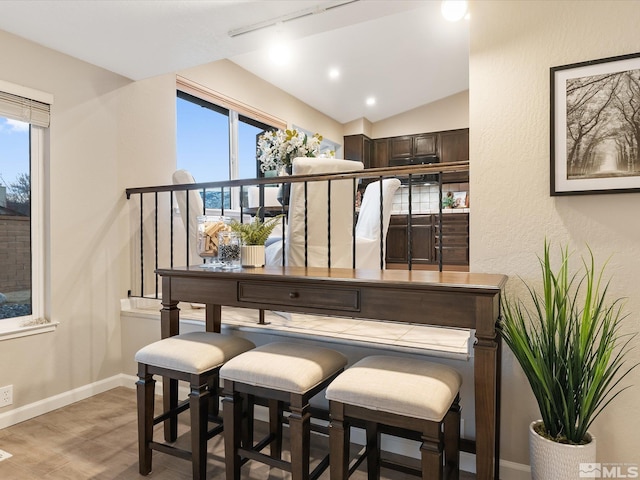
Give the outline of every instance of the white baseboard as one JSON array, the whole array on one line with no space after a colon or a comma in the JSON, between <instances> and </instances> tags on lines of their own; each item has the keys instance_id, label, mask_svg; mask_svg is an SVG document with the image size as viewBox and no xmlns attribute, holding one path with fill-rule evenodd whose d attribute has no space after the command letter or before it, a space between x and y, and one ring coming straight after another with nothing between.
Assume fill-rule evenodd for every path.
<instances>
[{"instance_id":1,"label":"white baseboard","mask_svg":"<svg viewBox=\"0 0 640 480\"><path fill-rule=\"evenodd\" d=\"M0 414L0 429L5 428L30 419L114 388L123 386L134 389L137 377L132 375L120 374L112 377L47 398ZM382 447L385 451L411 457L417 457L419 451L416 442L396 437L383 436ZM531 480L530 466L504 460L500 460L500 480ZM461 452L461 470L475 473L475 455ZM364 430L354 429L351 436L352 442L361 445L365 443ZM257 419L268 422L268 413L266 407L256 406L255 414ZM186 398L189 392L187 387L179 386L179 395ZM162 394L162 383L158 381L155 389L157 394Z\"/></svg>"},{"instance_id":2,"label":"white baseboard","mask_svg":"<svg viewBox=\"0 0 640 480\"><path fill-rule=\"evenodd\" d=\"M16 408L0 414L0 429L14 425L79 401L120 386L134 387L136 378L129 375L120 374L112 377L65 392L21 407Z\"/></svg>"}]
</instances>

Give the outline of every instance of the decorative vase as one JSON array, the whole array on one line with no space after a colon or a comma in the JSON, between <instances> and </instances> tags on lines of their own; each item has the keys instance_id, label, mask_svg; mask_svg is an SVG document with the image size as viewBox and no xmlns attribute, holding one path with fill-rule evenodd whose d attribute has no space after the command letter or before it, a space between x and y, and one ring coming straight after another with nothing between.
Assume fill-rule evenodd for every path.
<instances>
[{"instance_id":1,"label":"decorative vase","mask_svg":"<svg viewBox=\"0 0 640 480\"><path fill-rule=\"evenodd\" d=\"M535 431L534 427L543 422L539 420L531 423L529 427L530 457L532 480L575 480L583 476L590 476L586 469L596 462L596 439L589 433L586 433L590 443L583 445L573 445L557 443L542 437ZM580 475L581 471L585 475Z\"/></svg>"},{"instance_id":2,"label":"decorative vase","mask_svg":"<svg viewBox=\"0 0 640 480\"><path fill-rule=\"evenodd\" d=\"M291 184L287 182L285 183L281 183L278 189L276 200L283 206L289 205L290 191ZM285 165L287 166L282 166L278 172L278 176L288 176L292 174L292 165Z\"/></svg>"},{"instance_id":3,"label":"decorative vase","mask_svg":"<svg viewBox=\"0 0 640 480\"><path fill-rule=\"evenodd\" d=\"M229 231L223 231L218 234L218 261L222 264L222 268L227 270L240 268L241 246L240 237L235 232Z\"/></svg>"},{"instance_id":4,"label":"decorative vase","mask_svg":"<svg viewBox=\"0 0 640 480\"><path fill-rule=\"evenodd\" d=\"M241 248L241 258L242 266L251 267L261 267L265 265L265 245L243 245Z\"/></svg>"}]
</instances>

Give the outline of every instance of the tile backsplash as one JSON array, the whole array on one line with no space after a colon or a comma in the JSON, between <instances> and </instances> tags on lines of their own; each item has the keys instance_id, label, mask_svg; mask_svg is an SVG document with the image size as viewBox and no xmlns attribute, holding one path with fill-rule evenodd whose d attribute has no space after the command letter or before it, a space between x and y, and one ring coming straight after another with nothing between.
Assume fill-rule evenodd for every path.
<instances>
[{"instance_id":1,"label":"tile backsplash","mask_svg":"<svg viewBox=\"0 0 640 480\"><path fill-rule=\"evenodd\" d=\"M439 209L439 192L438 185L412 185L411 210L413 214L420 214L437 213ZM394 196L393 203L392 214L404 214L409 213L409 187L403 184L396 192ZM466 192L467 198L467 205L469 205L469 183L455 183L451 184L445 184L442 191L443 199L449 191L453 193L462 192ZM450 213L458 213L469 212L469 206L464 207L448 208L442 210Z\"/></svg>"}]
</instances>

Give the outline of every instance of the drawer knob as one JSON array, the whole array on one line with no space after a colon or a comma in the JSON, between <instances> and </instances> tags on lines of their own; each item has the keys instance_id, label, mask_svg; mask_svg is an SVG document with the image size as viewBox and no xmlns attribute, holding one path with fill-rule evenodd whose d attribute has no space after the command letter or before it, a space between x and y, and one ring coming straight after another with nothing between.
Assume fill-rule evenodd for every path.
<instances>
[{"instance_id":1,"label":"drawer knob","mask_svg":"<svg viewBox=\"0 0 640 480\"><path fill-rule=\"evenodd\" d=\"M299 294L296 292L290 292L289 294L289 298L294 299L294 298L298 298Z\"/></svg>"}]
</instances>

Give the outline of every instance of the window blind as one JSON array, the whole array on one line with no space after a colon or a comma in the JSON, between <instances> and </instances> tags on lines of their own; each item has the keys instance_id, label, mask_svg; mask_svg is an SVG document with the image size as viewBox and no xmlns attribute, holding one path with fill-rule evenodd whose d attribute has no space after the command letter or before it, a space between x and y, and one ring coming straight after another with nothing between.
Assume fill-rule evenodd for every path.
<instances>
[{"instance_id":1,"label":"window blind","mask_svg":"<svg viewBox=\"0 0 640 480\"><path fill-rule=\"evenodd\" d=\"M0 116L29 123L41 127L49 127L50 119L50 105L45 103L9 93L0 91Z\"/></svg>"},{"instance_id":2,"label":"window blind","mask_svg":"<svg viewBox=\"0 0 640 480\"><path fill-rule=\"evenodd\" d=\"M286 129L287 125L286 121L250 106L183 77L177 75L177 88L178 90L202 99L219 106L238 112L239 114L277 128L282 129Z\"/></svg>"}]
</instances>

